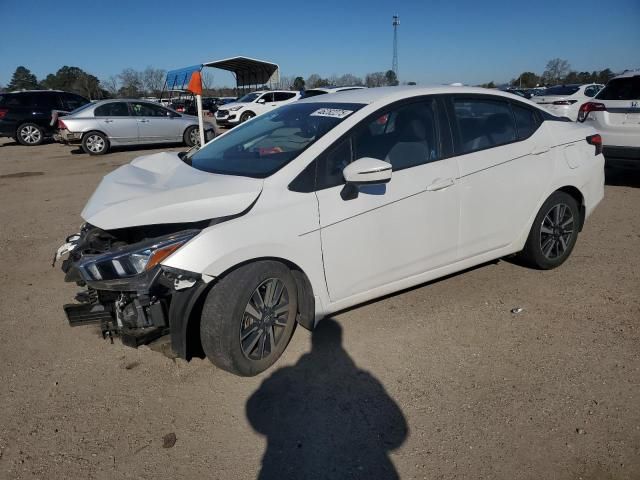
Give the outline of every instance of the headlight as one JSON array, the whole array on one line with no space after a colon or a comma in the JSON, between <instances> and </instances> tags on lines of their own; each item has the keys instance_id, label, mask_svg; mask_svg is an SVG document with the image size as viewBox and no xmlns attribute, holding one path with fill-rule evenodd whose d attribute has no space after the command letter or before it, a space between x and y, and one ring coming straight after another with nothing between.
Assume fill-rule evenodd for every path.
<instances>
[{"instance_id":1,"label":"headlight","mask_svg":"<svg viewBox=\"0 0 640 480\"><path fill-rule=\"evenodd\" d=\"M231 111L236 111L241 109L245 107L242 105L237 105L239 106L235 106L227 109Z\"/></svg>"},{"instance_id":2,"label":"headlight","mask_svg":"<svg viewBox=\"0 0 640 480\"><path fill-rule=\"evenodd\" d=\"M87 281L100 281L131 277L151 270L200 232L198 230L188 230L152 239L110 251L101 255L87 257L81 261L78 267Z\"/></svg>"}]
</instances>

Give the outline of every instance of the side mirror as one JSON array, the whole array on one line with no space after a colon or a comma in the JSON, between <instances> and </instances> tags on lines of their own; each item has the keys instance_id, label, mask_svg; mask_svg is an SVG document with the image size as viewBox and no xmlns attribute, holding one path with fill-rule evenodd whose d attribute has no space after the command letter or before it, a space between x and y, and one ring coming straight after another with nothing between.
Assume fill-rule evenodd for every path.
<instances>
[{"instance_id":1,"label":"side mirror","mask_svg":"<svg viewBox=\"0 0 640 480\"><path fill-rule=\"evenodd\" d=\"M262 104L266 103L265 102L265 100L266 99L262 98L258 100L257 103Z\"/></svg>"},{"instance_id":2,"label":"side mirror","mask_svg":"<svg viewBox=\"0 0 640 480\"><path fill-rule=\"evenodd\" d=\"M359 192L358 187L363 186L382 186L391 180L392 172L392 164L378 159L367 157L363 157L353 162L343 169L343 174L346 184L341 193L342 200L348 200L356 198Z\"/></svg>"},{"instance_id":3,"label":"side mirror","mask_svg":"<svg viewBox=\"0 0 640 480\"><path fill-rule=\"evenodd\" d=\"M347 183L358 185L372 185L388 183L391 179L392 173L392 167L390 163L378 159L367 157L363 157L346 166L343 171L343 175Z\"/></svg>"}]
</instances>

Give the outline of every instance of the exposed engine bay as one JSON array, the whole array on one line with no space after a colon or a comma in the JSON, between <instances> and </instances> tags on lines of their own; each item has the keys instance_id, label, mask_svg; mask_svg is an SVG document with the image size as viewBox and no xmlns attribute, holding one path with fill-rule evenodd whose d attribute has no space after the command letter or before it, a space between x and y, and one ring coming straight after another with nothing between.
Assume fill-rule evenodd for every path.
<instances>
[{"instance_id":1,"label":"exposed engine bay","mask_svg":"<svg viewBox=\"0 0 640 480\"><path fill-rule=\"evenodd\" d=\"M160 265L160 262L214 221L207 220L201 222L156 225L104 230L89 224L84 224L79 233L70 236L56 254L53 262L65 256L61 266L67 282L73 282L85 288L76 295L77 304L64 304L64 309L71 326L99 324L103 338L120 337L125 345L134 347L151 342L162 336L172 333L172 346L175 353L183 358L187 357L184 326L199 295L206 287L207 281L200 274L181 271Z\"/></svg>"}]
</instances>

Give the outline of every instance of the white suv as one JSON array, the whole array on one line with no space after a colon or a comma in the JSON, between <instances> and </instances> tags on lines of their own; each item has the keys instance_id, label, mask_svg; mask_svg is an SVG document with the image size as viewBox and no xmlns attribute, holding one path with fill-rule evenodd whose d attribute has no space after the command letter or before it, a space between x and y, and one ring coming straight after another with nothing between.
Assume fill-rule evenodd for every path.
<instances>
[{"instance_id":1,"label":"white suv","mask_svg":"<svg viewBox=\"0 0 640 480\"><path fill-rule=\"evenodd\" d=\"M578 120L595 128L601 133L605 156L610 159L627 161L631 160L640 161L640 71L631 71L616 77L609 81L604 89L599 92L592 101L584 103L580 108Z\"/></svg>"},{"instance_id":2,"label":"white suv","mask_svg":"<svg viewBox=\"0 0 640 480\"><path fill-rule=\"evenodd\" d=\"M221 126L234 126L239 124L256 116L267 112L282 105L297 101L300 97L300 92L281 90L273 91L256 91L243 96L234 102L225 105L217 110L215 117L217 124Z\"/></svg>"},{"instance_id":3,"label":"white suv","mask_svg":"<svg viewBox=\"0 0 640 480\"><path fill-rule=\"evenodd\" d=\"M547 88L540 95L536 95L531 98L532 101L542 106L551 113L557 116L570 118L573 122L577 120L580 106L592 98L603 88L603 84L586 84L584 85L559 85Z\"/></svg>"}]
</instances>

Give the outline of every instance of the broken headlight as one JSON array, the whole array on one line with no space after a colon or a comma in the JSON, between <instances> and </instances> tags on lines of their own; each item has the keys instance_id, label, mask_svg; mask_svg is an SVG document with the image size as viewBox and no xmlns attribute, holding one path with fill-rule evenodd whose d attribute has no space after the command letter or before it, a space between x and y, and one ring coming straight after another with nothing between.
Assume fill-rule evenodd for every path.
<instances>
[{"instance_id":1,"label":"broken headlight","mask_svg":"<svg viewBox=\"0 0 640 480\"><path fill-rule=\"evenodd\" d=\"M78 266L86 281L101 281L132 277L151 270L199 233L199 230L189 230L155 238L124 247L118 248L104 254L85 257Z\"/></svg>"}]
</instances>

